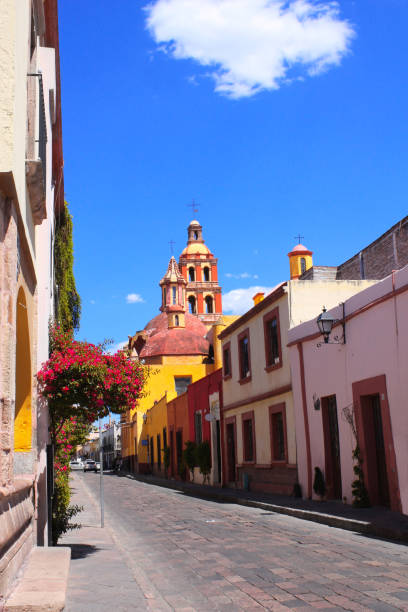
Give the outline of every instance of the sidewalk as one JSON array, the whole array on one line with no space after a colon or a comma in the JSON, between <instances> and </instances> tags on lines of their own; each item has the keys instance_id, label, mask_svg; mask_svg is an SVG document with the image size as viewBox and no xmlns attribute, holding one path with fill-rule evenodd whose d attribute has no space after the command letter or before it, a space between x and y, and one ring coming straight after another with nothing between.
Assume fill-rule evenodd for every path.
<instances>
[{"instance_id":1,"label":"sidewalk","mask_svg":"<svg viewBox=\"0 0 408 612\"><path fill-rule=\"evenodd\" d=\"M84 510L72 520L81 524L81 529L68 532L60 541L59 545L71 548L71 562L67 593L65 612L114 612L133 610L146 610L146 599L120 551L113 538L109 527L101 528L99 506L86 485L73 474L71 481L72 494L71 503L84 506Z\"/></svg>"},{"instance_id":2,"label":"sidewalk","mask_svg":"<svg viewBox=\"0 0 408 612\"><path fill-rule=\"evenodd\" d=\"M224 502L259 508L269 511L296 517L302 519L369 535L408 543L408 516L381 507L363 508L354 508L350 505L335 501L321 501L307 500L281 495L254 493L241 489L223 488L150 476L126 473L124 476L135 480L181 491L188 495Z\"/></svg>"}]
</instances>

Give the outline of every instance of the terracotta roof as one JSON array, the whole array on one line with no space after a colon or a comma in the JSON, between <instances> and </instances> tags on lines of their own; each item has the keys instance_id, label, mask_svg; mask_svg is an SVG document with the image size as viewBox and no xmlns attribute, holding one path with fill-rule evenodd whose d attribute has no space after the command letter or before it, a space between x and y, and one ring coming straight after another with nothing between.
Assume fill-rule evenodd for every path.
<instances>
[{"instance_id":1,"label":"terracotta roof","mask_svg":"<svg viewBox=\"0 0 408 612\"><path fill-rule=\"evenodd\" d=\"M139 356L143 358L154 356L167 355L207 355L209 350L209 342L205 337L207 333L207 328L195 315L185 314L185 327L168 329L168 319L166 313L162 313L155 317L146 325L145 329L147 336L147 340Z\"/></svg>"}]
</instances>

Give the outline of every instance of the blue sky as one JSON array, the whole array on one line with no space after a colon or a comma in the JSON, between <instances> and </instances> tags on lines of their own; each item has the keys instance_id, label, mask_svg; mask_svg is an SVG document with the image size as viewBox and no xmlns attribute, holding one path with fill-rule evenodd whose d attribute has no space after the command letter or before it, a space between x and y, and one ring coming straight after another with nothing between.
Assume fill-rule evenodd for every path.
<instances>
[{"instance_id":1,"label":"blue sky","mask_svg":"<svg viewBox=\"0 0 408 612\"><path fill-rule=\"evenodd\" d=\"M133 0L89 0L80 4L71 0L59 0L59 11L66 197L74 217L75 272L82 303L81 337L96 342L108 337L119 344L157 314L160 303L159 281L166 269L170 253L169 241L174 239L176 258L185 246L191 211L187 206L194 197L201 205L197 217L202 224L205 241L219 260L219 275L227 303L232 307L231 291L273 286L288 277L288 253L296 242L293 237L300 232L307 247L314 251L314 263L333 266L347 259L407 214L408 85L406 77L408 0L340 0L334 13L332 2L307 0L155 0L150 4ZM129 304L126 298L132 294L141 297Z\"/></svg>"}]
</instances>

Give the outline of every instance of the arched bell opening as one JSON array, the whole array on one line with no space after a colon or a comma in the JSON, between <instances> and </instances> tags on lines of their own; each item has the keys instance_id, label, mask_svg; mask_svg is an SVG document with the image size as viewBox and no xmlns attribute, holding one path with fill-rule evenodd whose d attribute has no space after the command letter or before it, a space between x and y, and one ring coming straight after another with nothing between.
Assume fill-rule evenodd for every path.
<instances>
[{"instance_id":1,"label":"arched bell opening","mask_svg":"<svg viewBox=\"0 0 408 612\"><path fill-rule=\"evenodd\" d=\"M196 314L196 300L194 296L189 296L188 301L188 305L189 313L192 314Z\"/></svg>"},{"instance_id":2,"label":"arched bell opening","mask_svg":"<svg viewBox=\"0 0 408 612\"><path fill-rule=\"evenodd\" d=\"M213 305L213 298L210 296L206 296L205 300L206 312L208 314L210 314L214 312Z\"/></svg>"}]
</instances>

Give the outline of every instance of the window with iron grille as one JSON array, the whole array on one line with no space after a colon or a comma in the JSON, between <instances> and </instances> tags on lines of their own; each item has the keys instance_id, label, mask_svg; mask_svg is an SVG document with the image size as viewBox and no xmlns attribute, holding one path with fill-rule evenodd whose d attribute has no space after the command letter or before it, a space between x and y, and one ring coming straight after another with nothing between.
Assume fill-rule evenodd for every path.
<instances>
[{"instance_id":1,"label":"window with iron grille","mask_svg":"<svg viewBox=\"0 0 408 612\"><path fill-rule=\"evenodd\" d=\"M195 430L195 440L196 444L201 444L202 440L202 416L200 412L195 412L194 418Z\"/></svg>"},{"instance_id":2,"label":"window with iron grille","mask_svg":"<svg viewBox=\"0 0 408 612\"><path fill-rule=\"evenodd\" d=\"M240 371L240 379L242 380L250 377L250 366L249 343L249 334L247 331L240 335L238 342L239 353Z\"/></svg>"},{"instance_id":3,"label":"window with iron grille","mask_svg":"<svg viewBox=\"0 0 408 612\"><path fill-rule=\"evenodd\" d=\"M161 439L160 434L157 434L157 459L158 469L161 469Z\"/></svg>"}]
</instances>

